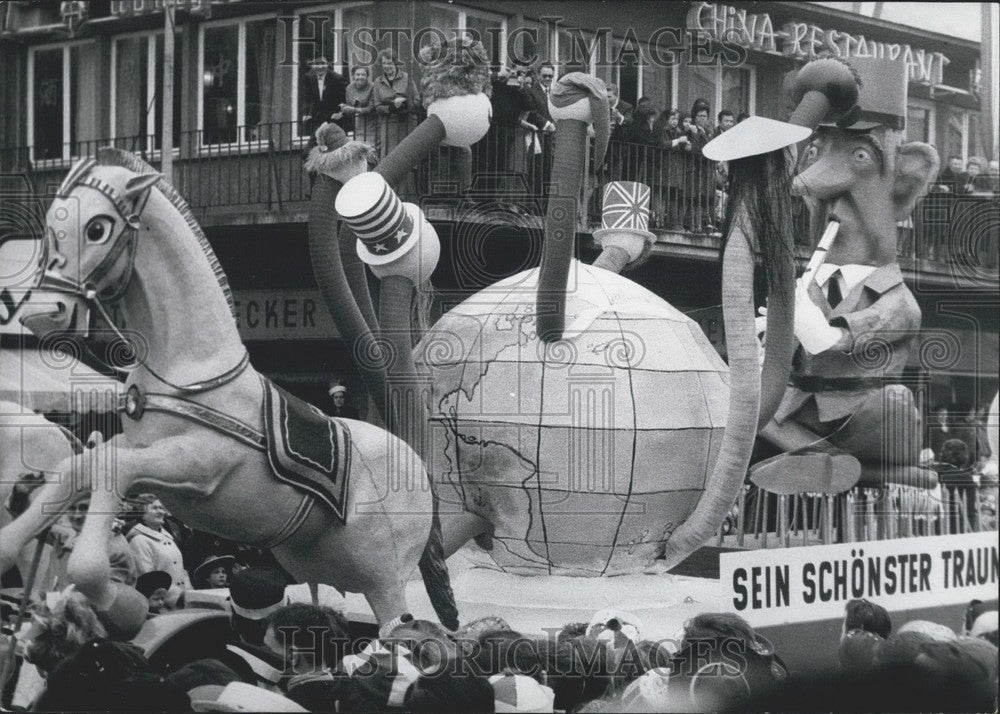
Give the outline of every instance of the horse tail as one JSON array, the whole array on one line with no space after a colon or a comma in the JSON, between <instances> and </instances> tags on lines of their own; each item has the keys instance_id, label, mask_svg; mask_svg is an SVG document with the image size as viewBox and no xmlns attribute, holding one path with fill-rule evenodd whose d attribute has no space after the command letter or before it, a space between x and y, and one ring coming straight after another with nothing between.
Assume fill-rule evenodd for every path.
<instances>
[{"instance_id":1,"label":"horse tail","mask_svg":"<svg viewBox=\"0 0 1000 714\"><path fill-rule=\"evenodd\" d=\"M430 601L441 623L450 630L457 630L459 626L458 611L445 558L440 519L438 513L438 502L436 494L433 498L433 514L430 535L419 562L419 567Z\"/></svg>"}]
</instances>

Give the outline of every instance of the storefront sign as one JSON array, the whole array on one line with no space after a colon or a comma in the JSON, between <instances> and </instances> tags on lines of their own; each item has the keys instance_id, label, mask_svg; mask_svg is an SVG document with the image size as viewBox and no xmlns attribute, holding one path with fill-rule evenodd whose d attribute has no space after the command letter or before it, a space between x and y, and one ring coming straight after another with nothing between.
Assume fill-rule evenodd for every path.
<instances>
[{"instance_id":1,"label":"storefront sign","mask_svg":"<svg viewBox=\"0 0 1000 714\"><path fill-rule=\"evenodd\" d=\"M340 337L318 290L300 289L281 290L233 290L237 326L241 337L245 341L310 340L316 339L331 340ZM118 306L114 305L110 308L112 316L120 327L127 329L131 328L118 312ZM104 326L97 324L98 330Z\"/></svg>"},{"instance_id":2,"label":"storefront sign","mask_svg":"<svg viewBox=\"0 0 1000 714\"><path fill-rule=\"evenodd\" d=\"M966 603L973 599L987 600L996 597L998 582L998 547L995 531L959 535L935 536L817 546L722 553L720 557L720 580L730 607L756 627L790 623L843 618L845 603L854 598L865 598L894 611Z\"/></svg>"},{"instance_id":3,"label":"storefront sign","mask_svg":"<svg viewBox=\"0 0 1000 714\"><path fill-rule=\"evenodd\" d=\"M237 324L243 340L336 339L338 335L332 319L319 292L315 290L255 290L251 291L234 291Z\"/></svg>"},{"instance_id":4,"label":"storefront sign","mask_svg":"<svg viewBox=\"0 0 1000 714\"><path fill-rule=\"evenodd\" d=\"M687 15L687 26L689 30L706 33L714 40L734 44L758 51L783 55L806 61L827 56L843 58L858 57L873 57L905 62L909 68L910 80L918 83L936 85L942 82L943 69L950 61L943 53L911 48L911 45L870 40L863 35L857 35L832 29L825 29L806 22L791 21L776 30L769 13L749 13L744 9L717 3L695 2Z\"/></svg>"}]
</instances>

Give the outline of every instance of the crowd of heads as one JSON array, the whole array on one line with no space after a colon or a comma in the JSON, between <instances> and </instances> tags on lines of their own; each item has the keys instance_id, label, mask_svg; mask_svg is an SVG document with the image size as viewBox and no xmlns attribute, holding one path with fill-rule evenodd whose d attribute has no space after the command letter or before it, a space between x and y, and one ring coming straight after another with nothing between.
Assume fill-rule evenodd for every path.
<instances>
[{"instance_id":1,"label":"crowd of heads","mask_svg":"<svg viewBox=\"0 0 1000 714\"><path fill-rule=\"evenodd\" d=\"M847 602L839 639L809 643L840 662L839 670L816 672L785 661L770 641L740 616L730 613L706 613L690 618L672 638L649 638L639 617L620 608L597 612L589 622L573 622L537 635L515 631L501 617L478 618L452 633L435 622L404 616L376 639L357 638L342 612L322 605L291 602L282 594L276 602L263 583L279 581L280 574L268 568L251 568L234 578L234 599L244 603L232 611L231 651L242 654L231 659L200 656L196 653L164 670L153 668L138 648L108 639L85 599L71 591L35 609L36 629L26 646L27 660L45 673L47 683L35 707L124 711L305 711L382 712L495 711L499 712L810 711L972 711L995 710L997 693L997 602L972 601L956 630L927 620L908 620L897 626L884 606L863 599Z\"/></svg>"}]
</instances>

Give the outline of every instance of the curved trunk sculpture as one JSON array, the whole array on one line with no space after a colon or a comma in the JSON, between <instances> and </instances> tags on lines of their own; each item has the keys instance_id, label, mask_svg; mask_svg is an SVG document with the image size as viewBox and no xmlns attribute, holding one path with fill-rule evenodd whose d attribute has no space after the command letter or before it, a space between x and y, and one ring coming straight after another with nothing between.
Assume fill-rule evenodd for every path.
<instances>
[{"instance_id":1,"label":"curved trunk sculpture","mask_svg":"<svg viewBox=\"0 0 1000 714\"><path fill-rule=\"evenodd\" d=\"M331 177L319 174L313 187L309 214L309 251L315 277L325 303L341 335L351 349L366 387L384 423L390 424L390 414L387 408L386 379L382 351L372 331L373 323L377 329L377 322L368 292L364 269L351 244L348 251L355 254L352 263L345 264L349 236L343 236L334 244L330 236L336 238L339 218L335 208L335 200L342 184ZM370 315L366 315L361 305L367 305Z\"/></svg>"},{"instance_id":2,"label":"curved trunk sculpture","mask_svg":"<svg viewBox=\"0 0 1000 714\"><path fill-rule=\"evenodd\" d=\"M790 249L769 257L774 272L768 282L768 295L767 332L763 364L761 370L761 399L757 427L758 432L772 419L782 400L790 377L796 343L793 334L795 274L794 255Z\"/></svg>"},{"instance_id":3,"label":"curved trunk sculpture","mask_svg":"<svg viewBox=\"0 0 1000 714\"><path fill-rule=\"evenodd\" d=\"M577 204L583 180L584 160L587 147L587 123L577 119L559 119L556 123L556 142L566 142L554 152L552 175L557 194L550 197L546 216L543 254L537 283L536 306L538 336L544 343L561 339L564 331L567 283L575 244Z\"/></svg>"},{"instance_id":4,"label":"curved trunk sculpture","mask_svg":"<svg viewBox=\"0 0 1000 714\"><path fill-rule=\"evenodd\" d=\"M592 266L608 270L619 275L632 261L626 250L618 246L606 246L594 262Z\"/></svg>"},{"instance_id":5,"label":"curved trunk sculpture","mask_svg":"<svg viewBox=\"0 0 1000 714\"><path fill-rule=\"evenodd\" d=\"M755 437L760 401L761 381L757 339L754 328L754 309L753 292L754 256L747 232L750 228L743 212L736 221L726 246L723 265L722 300L730 370L730 391L728 419L718 457L697 505L686 521L674 531L665 547L665 566L672 567L711 538L734 502L744 482Z\"/></svg>"},{"instance_id":6,"label":"curved trunk sculpture","mask_svg":"<svg viewBox=\"0 0 1000 714\"><path fill-rule=\"evenodd\" d=\"M426 431L428 416L421 394L421 387L413 358L411 310L415 287L411 279L398 275L387 275L381 279L379 311L383 337L393 345L395 354L390 364L388 376L402 380L402 388L393 393L390 411L396 418L395 434L409 443L425 463L427 455ZM446 565L437 500L435 495L430 538L418 564L432 604L443 624L451 629L458 628L458 613ZM386 156L376 169L393 189L398 187L407 174L443 142L446 128L438 116L430 115Z\"/></svg>"}]
</instances>

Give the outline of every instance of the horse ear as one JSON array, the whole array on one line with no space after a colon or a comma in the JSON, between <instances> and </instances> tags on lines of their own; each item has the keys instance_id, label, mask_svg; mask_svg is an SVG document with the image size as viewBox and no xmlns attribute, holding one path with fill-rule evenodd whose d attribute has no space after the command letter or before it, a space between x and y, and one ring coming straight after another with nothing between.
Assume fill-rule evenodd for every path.
<instances>
[{"instance_id":1,"label":"horse ear","mask_svg":"<svg viewBox=\"0 0 1000 714\"><path fill-rule=\"evenodd\" d=\"M134 201L151 188L161 178L161 174L157 172L138 175L128 180L126 184L125 191L126 198L130 199Z\"/></svg>"}]
</instances>

